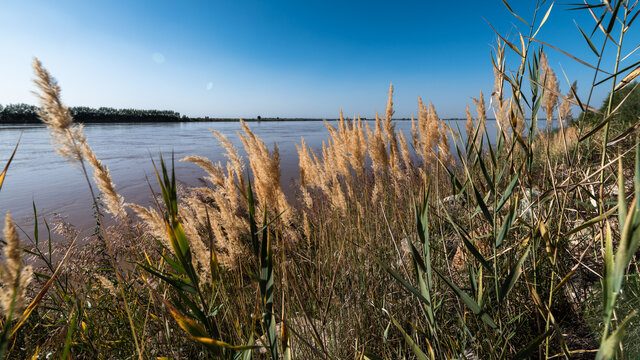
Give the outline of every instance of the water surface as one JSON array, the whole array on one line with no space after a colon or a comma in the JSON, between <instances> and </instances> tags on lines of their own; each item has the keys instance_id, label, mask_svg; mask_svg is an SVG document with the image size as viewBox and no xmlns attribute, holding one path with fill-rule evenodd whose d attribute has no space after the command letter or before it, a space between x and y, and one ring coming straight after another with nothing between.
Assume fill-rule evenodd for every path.
<instances>
[{"instance_id":1,"label":"water surface","mask_svg":"<svg viewBox=\"0 0 640 360\"><path fill-rule=\"evenodd\" d=\"M176 175L179 181L187 185L200 185L204 172L198 165L177 161L187 155L197 155L208 158L215 163L219 161L225 162L224 151L209 129L216 129L229 138L244 157L245 155L236 131L240 129L239 122L193 122L185 123L89 124L85 126L85 134L91 147L97 155L108 167L117 190L127 201L151 206L151 193L146 178L157 189L151 156L157 160L159 152L168 160L174 153ZM10 210L18 224L29 227L33 224L32 200L36 205L38 214L50 220L56 213L64 216L79 229L89 231L94 225L92 203L87 185L81 171L59 156L52 148L47 130L42 126L5 126L0 127L0 166L4 167L18 138L22 132L22 139L0 194L0 215ZM248 125L270 148L277 141L281 159L282 182L286 192L291 194L298 176L298 160L296 146L303 136L308 145L318 151L328 134L322 121L285 121L279 122L252 122ZM397 121L396 126L410 139L411 121ZM450 126L464 128L464 121L451 121ZM488 122L489 133L495 133L495 123Z\"/></svg>"}]
</instances>

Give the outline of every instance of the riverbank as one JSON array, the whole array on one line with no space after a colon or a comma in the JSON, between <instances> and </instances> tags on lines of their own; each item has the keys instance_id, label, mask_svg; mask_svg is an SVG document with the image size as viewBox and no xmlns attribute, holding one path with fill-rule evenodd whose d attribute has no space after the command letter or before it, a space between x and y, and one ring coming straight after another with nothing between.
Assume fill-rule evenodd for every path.
<instances>
[{"instance_id":1,"label":"riverbank","mask_svg":"<svg viewBox=\"0 0 640 360\"><path fill-rule=\"evenodd\" d=\"M295 117L291 118L277 117L265 117L259 116L252 118L236 117L230 118L203 116L205 117L190 117L171 110L125 109L107 108L109 107L92 108L82 106L78 107L70 107L69 110L76 123L122 124L127 123L155 123L178 122L238 122L242 120L248 122L279 122L302 121L337 121L337 118L305 118ZM0 125L42 124L38 115L38 107L27 104L10 104L5 106L0 105ZM407 121L411 118L398 118L393 120ZM361 117L362 120L374 120L374 118ZM463 119L451 118L450 120L465 120Z\"/></svg>"}]
</instances>

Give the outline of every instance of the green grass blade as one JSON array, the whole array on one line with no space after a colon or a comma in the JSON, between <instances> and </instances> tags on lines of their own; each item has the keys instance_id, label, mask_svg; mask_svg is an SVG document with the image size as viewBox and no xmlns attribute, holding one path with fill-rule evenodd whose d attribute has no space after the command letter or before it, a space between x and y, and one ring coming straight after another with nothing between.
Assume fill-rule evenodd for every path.
<instances>
[{"instance_id":1,"label":"green grass blade","mask_svg":"<svg viewBox=\"0 0 640 360\"><path fill-rule=\"evenodd\" d=\"M504 302L508 294L512 289L517 281L522 272L522 266L529 254L531 246L529 245L525 252L511 270L510 272L503 282L500 288L499 293L499 302Z\"/></svg>"},{"instance_id":2,"label":"green grass blade","mask_svg":"<svg viewBox=\"0 0 640 360\"><path fill-rule=\"evenodd\" d=\"M614 26L617 19L617 15L620 8L620 7L624 1L622 0L618 0L612 14L608 25L606 31L607 34L611 34L611 30L612 31Z\"/></svg>"},{"instance_id":3,"label":"green grass blade","mask_svg":"<svg viewBox=\"0 0 640 360\"><path fill-rule=\"evenodd\" d=\"M269 343L269 349L272 359L278 359L278 350L276 333L275 328L275 317L273 313L274 280L273 273L273 264L271 240L271 235L267 228L267 210L265 205L263 211L264 215L263 220L261 248L260 268L260 287L264 309L263 319L267 332L267 336Z\"/></svg>"},{"instance_id":4,"label":"green grass blade","mask_svg":"<svg viewBox=\"0 0 640 360\"><path fill-rule=\"evenodd\" d=\"M565 238L571 235L591 226L597 223L606 219L610 216L617 210L618 206L616 204L616 206L612 208L603 214L602 214L587 221L573 229L563 235Z\"/></svg>"},{"instance_id":5,"label":"green grass blade","mask_svg":"<svg viewBox=\"0 0 640 360\"><path fill-rule=\"evenodd\" d=\"M544 16L536 31L533 35L532 37L535 38L535 37L542 27L546 22L548 18L553 7L554 3L552 2Z\"/></svg>"},{"instance_id":6,"label":"green grass blade","mask_svg":"<svg viewBox=\"0 0 640 360\"><path fill-rule=\"evenodd\" d=\"M514 355L513 359L515 360L526 359L530 359L534 351L537 350L540 345L555 331L551 328L544 333L540 335L527 344L524 348Z\"/></svg>"},{"instance_id":7,"label":"green grass blade","mask_svg":"<svg viewBox=\"0 0 640 360\"><path fill-rule=\"evenodd\" d=\"M491 192L492 193L494 193L494 185L492 180L487 170L481 154L479 154L478 158L478 162L480 166L483 175L486 181Z\"/></svg>"},{"instance_id":8,"label":"green grass blade","mask_svg":"<svg viewBox=\"0 0 640 360\"><path fill-rule=\"evenodd\" d=\"M479 305L466 293L459 288L448 279L435 269L434 270L436 273L456 294L474 314L479 315L483 321L491 327L495 329L497 326L491 317L487 313L483 312Z\"/></svg>"},{"instance_id":9,"label":"green grass blade","mask_svg":"<svg viewBox=\"0 0 640 360\"><path fill-rule=\"evenodd\" d=\"M483 214L489 223L489 224L493 225L493 220L491 215L483 198L479 192L474 184L472 183L473 188L476 200L478 204L481 209Z\"/></svg>"},{"instance_id":10,"label":"green grass blade","mask_svg":"<svg viewBox=\"0 0 640 360\"><path fill-rule=\"evenodd\" d=\"M497 248L501 246L509 231L514 222L516 209L517 200L516 198L516 203L512 206L508 214L504 219L503 224L495 240L495 247Z\"/></svg>"},{"instance_id":11,"label":"green grass blade","mask_svg":"<svg viewBox=\"0 0 640 360\"><path fill-rule=\"evenodd\" d=\"M390 315L392 321L395 327L399 330L403 337L406 343L407 343L418 360L430 360L427 356L420 348L410 336L406 332L395 319Z\"/></svg>"},{"instance_id":12,"label":"green grass blade","mask_svg":"<svg viewBox=\"0 0 640 360\"><path fill-rule=\"evenodd\" d=\"M471 242L469 239L469 235L451 216L445 208L445 213L448 220L453 226L455 231L462 240L464 245L479 262L486 268L492 272L492 267L486 260L478 250Z\"/></svg>"},{"instance_id":13,"label":"green grass blade","mask_svg":"<svg viewBox=\"0 0 640 360\"><path fill-rule=\"evenodd\" d=\"M75 330L78 314L81 310L77 309L72 313L68 328L63 350L60 359L66 359L71 356L69 354L71 344Z\"/></svg>"},{"instance_id":14,"label":"green grass blade","mask_svg":"<svg viewBox=\"0 0 640 360\"><path fill-rule=\"evenodd\" d=\"M625 224L626 220L627 212L627 207L625 195L624 176L622 161L622 158L618 158L618 214L619 224Z\"/></svg>"},{"instance_id":15,"label":"green grass blade","mask_svg":"<svg viewBox=\"0 0 640 360\"><path fill-rule=\"evenodd\" d=\"M519 179L519 173L516 173L515 177L513 178L505 190L505 191L503 195L498 203L496 207L496 212L499 212L511 195Z\"/></svg>"},{"instance_id":16,"label":"green grass blade","mask_svg":"<svg viewBox=\"0 0 640 360\"><path fill-rule=\"evenodd\" d=\"M260 250L259 243L257 226L255 222L255 201L253 193L251 184L251 180L249 176L247 176L248 186L247 194L249 215L249 221L251 234L251 238L254 252L255 258L258 259L260 255Z\"/></svg>"},{"instance_id":17,"label":"green grass blade","mask_svg":"<svg viewBox=\"0 0 640 360\"><path fill-rule=\"evenodd\" d=\"M595 46L589 38L583 31L577 23L576 24L576 25L578 28L583 37L588 44L591 49L597 57L601 57L600 56Z\"/></svg>"},{"instance_id":18,"label":"green grass blade","mask_svg":"<svg viewBox=\"0 0 640 360\"><path fill-rule=\"evenodd\" d=\"M624 336L626 332L627 325L631 318L635 316L638 310L634 310L631 314L628 315L616 329L616 330L607 337L606 340L601 343L598 352L596 356L596 360L606 360L614 358L617 351L618 347Z\"/></svg>"},{"instance_id":19,"label":"green grass blade","mask_svg":"<svg viewBox=\"0 0 640 360\"><path fill-rule=\"evenodd\" d=\"M605 242L604 269L604 275L602 280L603 294L603 314L605 323L610 318L610 314L613 308L615 297L613 290L614 261L613 256L613 246L611 233L611 229L608 222L606 227Z\"/></svg>"},{"instance_id":20,"label":"green grass blade","mask_svg":"<svg viewBox=\"0 0 640 360\"><path fill-rule=\"evenodd\" d=\"M34 214L34 238L36 249L38 246L39 240L38 221L37 212L36 208L35 201L32 201L33 210Z\"/></svg>"},{"instance_id":21,"label":"green grass blade","mask_svg":"<svg viewBox=\"0 0 640 360\"><path fill-rule=\"evenodd\" d=\"M415 296L422 302L427 306L431 306L430 301L423 296L420 291L419 291L414 287L406 281L406 280L390 267L382 262L382 261L375 256L373 256L376 262L395 279L408 291Z\"/></svg>"},{"instance_id":22,"label":"green grass blade","mask_svg":"<svg viewBox=\"0 0 640 360\"><path fill-rule=\"evenodd\" d=\"M2 186L6 176L9 167L14 157L19 145L22 134L21 134L8 161L3 170L0 174L0 191L2 188Z\"/></svg>"}]
</instances>

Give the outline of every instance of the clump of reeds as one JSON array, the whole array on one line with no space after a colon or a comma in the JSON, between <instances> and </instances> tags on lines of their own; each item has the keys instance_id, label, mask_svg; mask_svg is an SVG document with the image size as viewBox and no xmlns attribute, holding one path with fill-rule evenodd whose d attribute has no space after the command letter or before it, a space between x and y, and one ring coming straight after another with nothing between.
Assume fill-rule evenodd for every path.
<instances>
[{"instance_id":1,"label":"clump of reeds","mask_svg":"<svg viewBox=\"0 0 640 360\"><path fill-rule=\"evenodd\" d=\"M355 116L352 121L345 120L341 110L336 126L325 122L329 134L327 141L323 142L320 156L307 146L303 138L298 148L300 173L301 193L306 209L303 213L303 220L306 225L307 212L313 207L312 192L319 191L329 202L331 206L343 213L347 212L351 203L359 215L371 204L378 204L384 193L394 193L397 199L401 199L408 188L409 182L416 182L412 177L412 172L421 173L419 183L425 183L428 178L439 178L446 172L441 168L455 165L450 150L449 138L452 130L438 116L432 103L427 108L419 98L418 120L412 119L412 129L411 133L415 155L410 152L408 143L403 131L396 131L393 116L393 85L389 89L387 104L384 118L376 114L373 128L366 122ZM370 160L371 172L370 184L366 176L367 156ZM420 165L416 170L411 157L417 157L420 161ZM355 189L359 186L364 192L365 196L357 195Z\"/></svg>"},{"instance_id":2,"label":"clump of reeds","mask_svg":"<svg viewBox=\"0 0 640 360\"><path fill-rule=\"evenodd\" d=\"M443 165L446 167L453 165L453 159L450 153L448 142L447 126L442 119L438 116L434 105L430 102L428 107L424 104L421 98L418 98L418 117L416 122L412 124L412 134L413 144L416 150L417 155L422 159L422 166L420 172L424 183L428 177L435 176L438 170Z\"/></svg>"},{"instance_id":3,"label":"clump of reeds","mask_svg":"<svg viewBox=\"0 0 640 360\"><path fill-rule=\"evenodd\" d=\"M270 151L261 139L254 134L251 129L242 119L240 123L243 132L238 132L241 141L248 155L248 160L254 176L254 182L256 197L260 202L269 204L278 212L286 211L282 214L281 218L286 224L290 223L292 218L292 211L287 211L290 207L286 199L282 188L281 179L279 150L276 143L273 144L273 149Z\"/></svg>"},{"instance_id":4,"label":"clump of reeds","mask_svg":"<svg viewBox=\"0 0 640 360\"><path fill-rule=\"evenodd\" d=\"M246 167L243 160L234 146L221 132L211 130L224 149L227 162L225 166L220 163L214 164L207 159L197 156L188 156L180 160L197 164L206 172L210 186L194 188L190 193L182 196L178 212L182 225L191 245L197 269L204 279L210 279L212 271L209 259L212 249L217 255L217 261L228 268L234 268L246 261L250 244L250 230L247 216L249 212L244 171ZM264 205L269 204L269 214L274 217L279 214L279 219L283 224L290 241L295 241L296 235L292 228L293 214L283 192L280 176L280 155L276 144L271 152L261 139L255 135L249 126L241 120L242 131L238 135L248 155L249 166L253 174L253 184L256 200L258 217L264 215ZM158 211L133 204L127 204L144 220L153 235L162 240L166 246L170 246L162 216Z\"/></svg>"}]
</instances>

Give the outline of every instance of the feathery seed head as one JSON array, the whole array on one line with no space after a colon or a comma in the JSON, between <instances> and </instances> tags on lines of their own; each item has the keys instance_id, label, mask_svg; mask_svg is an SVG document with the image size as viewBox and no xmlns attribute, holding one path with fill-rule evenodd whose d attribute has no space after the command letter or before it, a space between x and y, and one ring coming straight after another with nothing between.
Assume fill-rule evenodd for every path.
<instances>
[{"instance_id":1,"label":"feathery seed head","mask_svg":"<svg viewBox=\"0 0 640 360\"><path fill-rule=\"evenodd\" d=\"M475 126L474 121L471 115L470 110L468 105L466 105L466 125L465 123L466 129L467 137L470 138L472 137L475 130Z\"/></svg>"},{"instance_id":2,"label":"feathery seed head","mask_svg":"<svg viewBox=\"0 0 640 360\"><path fill-rule=\"evenodd\" d=\"M63 157L73 164L78 165L82 160L83 154L81 145L86 142L81 125L73 124L73 119L68 109L62 102L60 98L60 88L56 81L42 65L38 59L34 57L34 70L36 77L33 81L40 92L33 92L39 99L40 107L38 114L42 122L46 124L52 138L52 144L55 150Z\"/></svg>"},{"instance_id":3,"label":"feathery seed head","mask_svg":"<svg viewBox=\"0 0 640 360\"><path fill-rule=\"evenodd\" d=\"M4 250L5 258L5 263L1 265L2 271L1 277L2 283L0 290L0 305L5 315L8 315L13 309L12 316L15 318L20 315L24 306L27 288L32 278L33 271L31 266L23 266L22 261L22 252L19 246L19 238L17 233L15 224L8 211L5 218L4 236L6 244Z\"/></svg>"},{"instance_id":4,"label":"feathery seed head","mask_svg":"<svg viewBox=\"0 0 640 360\"><path fill-rule=\"evenodd\" d=\"M572 101L575 99L575 95L574 95L577 90L577 82L574 82L571 87L567 95L563 98L561 103L558 109L558 115L559 121L563 124L568 120L572 120L572 112L571 112L573 105Z\"/></svg>"},{"instance_id":5,"label":"feathery seed head","mask_svg":"<svg viewBox=\"0 0 640 360\"><path fill-rule=\"evenodd\" d=\"M41 93L36 93L40 101L41 107L39 114L43 122L48 125L60 129L65 129L72 123L73 119L67 107L61 102L60 95L60 88L57 82L43 66L38 59L34 57L33 66L36 76L34 82Z\"/></svg>"},{"instance_id":6,"label":"feathery seed head","mask_svg":"<svg viewBox=\"0 0 640 360\"><path fill-rule=\"evenodd\" d=\"M556 75L549 65L547 57L545 53L541 51L540 58L541 81L543 89L543 97L542 101L544 106L548 122L552 121L554 110L558 103L558 96L559 88Z\"/></svg>"}]
</instances>

